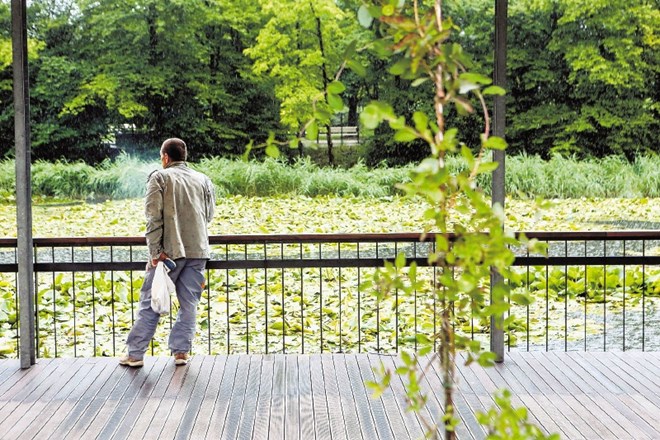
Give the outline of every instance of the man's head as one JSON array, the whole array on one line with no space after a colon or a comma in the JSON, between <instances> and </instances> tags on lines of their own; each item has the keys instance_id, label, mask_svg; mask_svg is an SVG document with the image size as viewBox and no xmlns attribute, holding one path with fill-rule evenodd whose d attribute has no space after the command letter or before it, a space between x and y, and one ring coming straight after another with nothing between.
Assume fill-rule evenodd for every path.
<instances>
[{"instance_id":1,"label":"man's head","mask_svg":"<svg viewBox=\"0 0 660 440\"><path fill-rule=\"evenodd\" d=\"M183 140L176 138L171 138L164 141L161 147L160 154L163 167L165 167L172 162L185 161L187 157L187 148L185 143Z\"/></svg>"}]
</instances>

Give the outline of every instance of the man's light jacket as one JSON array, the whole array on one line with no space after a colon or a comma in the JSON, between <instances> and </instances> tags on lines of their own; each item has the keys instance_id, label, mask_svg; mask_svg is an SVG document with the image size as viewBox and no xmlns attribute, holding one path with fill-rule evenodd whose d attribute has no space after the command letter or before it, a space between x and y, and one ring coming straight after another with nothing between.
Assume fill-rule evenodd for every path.
<instances>
[{"instance_id":1,"label":"man's light jacket","mask_svg":"<svg viewBox=\"0 0 660 440\"><path fill-rule=\"evenodd\" d=\"M171 162L165 169L155 171L149 176L145 198L146 238L149 254L152 259L157 259L162 251L172 259L185 258L210 258L210 250L208 238L208 224L214 215L215 207L215 195L213 183L207 176L188 167L184 161Z\"/></svg>"}]
</instances>

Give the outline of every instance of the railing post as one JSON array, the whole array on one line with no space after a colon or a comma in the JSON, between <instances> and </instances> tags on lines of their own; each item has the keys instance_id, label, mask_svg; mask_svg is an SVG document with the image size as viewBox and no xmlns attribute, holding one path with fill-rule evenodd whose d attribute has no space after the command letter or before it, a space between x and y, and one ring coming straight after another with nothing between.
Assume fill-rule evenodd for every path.
<instances>
[{"instance_id":1,"label":"railing post","mask_svg":"<svg viewBox=\"0 0 660 440\"><path fill-rule=\"evenodd\" d=\"M494 84L504 88L506 84L507 14L507 0L496 0L495 11L495 51ZM492 204L500 204L504 209L505 203L505 152L501 150L494 150L493 159L500 164L493 174L492 195ZM504 343L503 316L491 316L491 334L490 349L497 355L496 362L502 362L504 358ZM505 105L504 96L496 95L494 101L493 126L493 135L505 138ZM491 287L503 281L502 275L492 270L491 281Z\"/></svg>"},{"instance_id":2,"label":"railing post","mask_svg":"<svg viewBox=\"0 0 660 440\"><path fill-rule=\"evenodd\" d=\"M29 110L29 94L27 48L26 0L12 0L12 38L13 60L13 81L15 116L16 186L17 217L18 279L20 318L20 360L21 368L28 368L36 362L35 346L33 252L31 196L31 168Z\"/></svg>"}]
</instances>

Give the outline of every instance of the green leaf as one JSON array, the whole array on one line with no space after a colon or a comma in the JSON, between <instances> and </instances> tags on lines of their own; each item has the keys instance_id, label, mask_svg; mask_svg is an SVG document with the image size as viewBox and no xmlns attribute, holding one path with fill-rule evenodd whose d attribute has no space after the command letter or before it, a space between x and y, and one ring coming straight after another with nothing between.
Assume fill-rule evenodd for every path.
<instances>
[{"instance_id":1,"label":"green leaf","mask_svg":"<svg viewBox=\"0 0 660 440\"><path fill-rule=\"evenodd\" d=\"M328 86L327 90L329 94L340 94L346 90L345 86L342 82L338 81L332 81Z\"/></svg>"},{"instance_id":2,"label":"green leaf","mask_svg":"<svg viewBox=\"0 0 660 440\"><path fill-rule=\"evenodd\" d=\"M406 258L405 254L401 252L396 256L395 263L395 267L400 269L401 268L405 267L406 263Z\"/></svg>"},{"instance_id":3,"label":"green leaf","mask_svg":"<svg viewBox=\"0 0 660 440\"><path fill-rule=\"evenodd\" d=\"M316 120L313 120L307 127L305 135L308 140L316 140L318 136L319 129L318 128L318 124Z\"/></svg>"},{"instance_id":4,"label":"green leaf","mask_svg":"<svg viewBox=\"0 0 660 440\"><path fill-rule=\"evenodd\" d=\"M463 73L459 75L459 79L468 83L471 83L484 85L491 84L492 80L489 78L483 75L475 73Z\"/></svg>"},{"instance_id":5,"label":"green leaf","mask_svg":"<svg viewBox=\"0 0 660 440\"><path fill-rule=\"evenodd\" d=\"M280 156L280 152L279 148L275 145L270 144L266 147L265 151L266 155L273 158L277 158Z\"/></svg>"},{"instance_id":6,"label":"green leaf","mask_svg":"<svg viewBox=\"0 0 660 440\"><path fill-rule=\"evenodd\" d=\"M344 108L344 104L343 101L340 96L334 94L328 93L327 97L328 103L332 110L336 111L336 112L340 111Z\"/></svg>"},{"instance_id":7,"label":"green leaf","mask_svg":"<svg viewBox=\"0 0 660 440\"><path fill-rule=\"evenodd\" d=\"M499 137L495 136L490 136L486 141L484 144L484 147L489 149L500 150L505 150L507 146L507 144L505 140Z\"/></svg>"},{"instance_id":8,"label":"green leaf","mask_svg":"<svg viewBox=\"0 0 660 440\"><path fill-rule=\"evenodd\" d=\"M490 86L486 88L481 92L485 95L497 95L502 96L506 94L506 90L503 88L499 86Z\"/></svg>"},{"instance_id":9,"label":"green leaf","mask_svg":"<svg viewBox=\"0 0 660 440\"><path fill-rule=\"evenodd\" d=\"M390 4L389 4L382 7L382 14L385 16L390 16L394 14L395 10L394 6Z\"/></svg>"},{"instance_id":10,"label":"green leaf","mask_svg":"<svg viewBox=\"0 0 660 440\"><path fill-rule=\"evenodd\" d=\"M366 68L359 62L355 60L350 59L346 61L346 63L347 67L351 70L357 75L363 78L366 77Z\"/></svg>"},{"instance_id":11,"label":"green leaf","mask_svg":"<svg viewBox=\"0 0 660 440\"><path fill-rule=\"evenodd\" d=\"M430 80L430 78L426 77L422 77L414 80L411 84L412 87L417 87L422 84Z\"/></svg>"},{"instance_id":12,"label":"green leaf","mask_svg":"<svg viewBox=\"0 0 660 440\"><path fill-rule=\"evenodd\" d=\"M423 112L418 111L413 114L413 120L415 124L415 127L417 131L421 132L425 131L428 127L428 116Z\"/></svg>"},{"instance_id":13,"label":"green leaf","mask_svg":"<svg viewBox=\"0 0 660 440\"><path fill-rule=\"evenodd\" d=\"M367 6L363 4L358 10L358 20L361 26L365 28L369 28L370 27L372 23L374 18L371 13Z\"/></svg>"},{"instance_id":14,"label":"green leaf","mask_svg":"<svg viewBox=\"0 0 660 440\"><path fill-rule=\"evenodd\" d=\"M477 171L480 174L492 172L498 168L499 164L498 162L483 162L479 164Z\"/></svg>"},{"instance_id":15,"label":"green leaf","mask_svg":"<svg viewBox=\"0 0 660 440\"><path fill-rule=\"evenodd\" d=\"M393 65L389 68L389 73L393 75L399 76L403 74L410 69L411 60L407 58L402 58L399 60Z\"/></svg>"},{"instance_id":16,"label":"green leaf","mask_svg":"<svg viewBox=\"0 0 660 440\"><path fill-rule=\"evenodd\" d=\"M410 142L416 140L419 136L413 129L409 127L405 127L395 132L394 136L394 140L398 142Z\"/></svg>"}]
</instances>

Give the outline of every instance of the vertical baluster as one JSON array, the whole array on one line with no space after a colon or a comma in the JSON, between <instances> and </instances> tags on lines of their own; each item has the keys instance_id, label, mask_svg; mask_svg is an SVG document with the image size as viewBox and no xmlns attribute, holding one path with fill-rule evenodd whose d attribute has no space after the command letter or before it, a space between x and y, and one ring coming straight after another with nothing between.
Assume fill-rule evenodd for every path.
<instances>
[{"instance_id":1,"label":"vertical baluster","mask_svg":"<svg viewBox=\"0 0 660 440\"><path fill-rule=\"evenodd\" d=\"M116 356L116 338L115 315L115 307L114 296L115 292L114 275L114 271L110 271L111 281L111 303L112 325L112 344L113 356ZM114 263L113 251L113 247L111 244L110 249L110 261Z\"/></svg>"},{"instance_id":2,"label":"vertical baluster","mask_svg":"<svg viewBox=\"0 0 660 440\"><path fill-rule=\"evenodd\" d=\"M584 279L585 283L584 288L585 293L584 304L584 351L587 351L587 335L588 337L587 328L587 323L588 301L588 267L585 263L584 272ZM587 249L587 239L584 242L584 257L586 258L588 254Z\"/></svg>"},{"instance_id":3,"label":"vertical baluster","mask_svg":"<svg viewBox=\"0 0 660 440\"><path fill-rule=\"evenodd\" d=\"M95 295L95 271L92 271L92 317L93 339L93 357L97 356L96 355L96 346L97 342L96 333L96 325L95 302L96 304ZM91 263L94 263L94 245L90 246L91 258ZM153 345L152 350L153 352Z\"/></svg>"},{"instance_id":4,"label":"vertical baluster","mask_svg":"<svg viewBox=\"0 0 660 440\"><path fill-rule=\"evenodd\" d=\"M227 352L228 356L231 352L230 334L230 276L229 267L226 270L226 306L226 320L227 328L226 326L227 344ZM225 258L228 263L229 261L229 244L225 244Z\"/></svg>"},{"instance_id":5,"label":"vertical baluster","mask_svg":"<svg viewBox=\"0 0 660 440\"><path fill-rule=\"evenodd\" d=\"M395 288L395 352L398 353L399 351L399 304L398 295L399 291L398 288ZM398 254L398 244L396 241L394 244L394 251L395 259ZM395 268L397 275L399 270L398 267Z\"/></svg>"},{"instance_id":6,"label":"vertical baluster","mask_svg":"<svg viewBox=\"0 0 660 440\"><path fill-rule=\"evenodd\" d=\"M301 266L300 271L300 295L301 327L301 348L303 355L305 352L305 329L304 298L304 270ZM303 245L301 241L299 244L300 256L300 260L303 261Z\"/></svg>"},{"instance_id":7,"label":"vertical baluster","mask_svg":"<svg viewBox=\"0 0 660 440\"><path fill-rule=\"evenodd\" d=\"M285 340L286 334L286 319L285 296L285 273L284 268L281 268L281 296L282 318L282 345L283 353L286 354L286 344ZM284 258L284 244L282 241L280 244L280 249L281 253L280 258L282 261Z\"/></svg>"},{"instance_id":8,"label":"vertical baluster","mask_svg":"<svg viewBox=\"0 0 660 440\"><path fill-rule=\"evenodd\" d=\"M269 310L268 305L269 300L268 293L267 285L268 281L267 269L268 268L264 267L264 293L265 315L265 353L268 354L269 352L269 343L268 332L269 328L268 321L268 314ZM264 247L264 263L266 263L268 258L267 255L267 244L265 241L263 245ZM246 302L246 314L247 312L247 300Z\"/></svg>"},{"instance_id":9,"label":"vertical baluster","mask_svg":"<svg viewBox=\"0 0 660 440\"><path fill-rule=\"evenodd\" d=\"M248 306L249 300L248 277L248 270L246 267L245 272L245 318L246 326L245 330L246 340L246 354L250 354L249 345L250 338L249 325L249 313ZM244 244L244 260L247 261L248 257L247 248L247 244Z\"/></svg>"},{"instance_id":10,"label":"vertical baluster","mask_svg":"<svg viewBox=\"0 0 660 440\"><path fill-rule=\"evenodd\" d=\"M568 303L569 299L568 290L568 267L566 264L564 268L565 270L564 275L565 281L564 285L565 290L564 294L565 310L565 314L564 318L565 324L564 347L564 352L568 351ZM565 246L565 258L568 258L568 240L564 240Z\"/></svg>"},{"instance_id":11,"label":"vertical baluster","mask_svg":"<svg viewBox=\"0 0 660 440\"><path fill-rule=\"evenodd\" d=\"M529 352L530 350L530 322L531 324L530 315L530 306L528 303L526 306L526 351ZM530 288L530 267L528 264L526 267L526 291L531 295ZM526 252L526 256L530 258L529 247Z\"/></svg>"},{"instance_id":12,"label":"vertical baluster","mask_svg":"<svg viewBox=\"0 0 660 440\"><path fill-rule=\"evenodd\" d=\"M322 273L323 269L320 265L319 270L319 293L320 297L319 317L320 339L320 352L323 353L323 310L323 275ZM323 259L322 258L322 243L319 243L319 260Z\"/></svg>"},{"instance_id":13,"label":"vertical baluster","mask_svg":"<svg viewBox=\"0 0 660 440\"><path fill-rule=\"evenodd\" d=\"M415 286L414 293L414 334L415 338L414 345L414 350L417 351L418 349L417 337L418 335L418 321L417 298L417 290ZM413 258L417 258L417 243L413 241Z\"/></svg>"},{"instance_id":14,"label":"vertical baluster","mask_svg":"<svg viewBox=\"0 0 660 440\"><path fill-rule=\"evenodd\" d=\"M57 358L58 356L57 333L57 312L56 305L57 301L56 294L56 283L55 270L52 273L52 289L53 311L53 326L54 348L54 357ZM51 261L55 264L55 255L54 246L51 246Z\"/></svg>"},{"instance_id":15,"label":"vertical baluster","mask_svg":"<svg viewBox=\"0 0 660 440\"><path fill-rule=\"evenodd\" d=\"M362 353L362 346L361 341L362 343L361 320L361 291L360 287L361 283L361 269L358 264L357 273L357 302L358 306L357 315L358 344L358 353ZM357 259L360 260L360 244L358 241L357 246Z\"/></svg>"},{"instance_id":16,"label":"vertical baluster","mask_svg":"<svg viewBox=\"0 0 660 440\"><path fill-rule=\"evenodd\" d=\"M607 264L604 264L603 269L604 269L603 280L603 334L603 351L607 351L607 304ZM603 240L603 257L606 258L607 256L607 240Z\"/></svg>"},{"instance_id":17,"label":"vertical baluster","mask_svg":"<svg viewBox=\"0 0 660 440\"><path fill-rule=\"evenodd\" d=\"M545 331L545 346L546 352L549 351L549 267L546 263L545 270L545 294L546 298L545 307L546 305L545 322L546 326ZM549 242L550 241L546 240L546 246L549 250Z\"/></svg>"},{"instance_id":18,"label":"vertical baluster","mask_svg":"<svg viewBox=\"0 0 660 440\"><path fill-rule=\"evenodd\" d=\"M646 317L646 289L647 291L646 282L646 277L645 266L643 263L642 268L642 284L643 288L642 293L642 351L645 351L645 339ZM642 243L642 257L645 257L645 241L643 238Z\"/></svg>"},{"instance_id":19,"label":"vertical baluster","mask_svg":"<svg viewBox=\"0 0 660 440\"><path fill-rule=\"evenodd\" d=\"M380 295L378 295L376 301L376 332L377 348L377 352L380 353L381 352L380 345ZM380 243L376 242L376 258L378 261L379 257L379 244Z\"/></svg>"},{"instance_id":20,"label":"vertical baluster","mask_svg":"<svg viewBox=\"0 0 660 440\"><path fill-rule=\"evenodd\" d=\"M623 268L623 304L622 315L623 313L622 320L623 327L622 342L622 351L626 351L626 266L624 263ZM623 240L623 256L626 257L626 240Z\"/></svg>"},{"instance_id":21,"label":"vertical baluster","mask_svg":"<svg viewBox=\"0 0 660 440\"><path fill-rule=\"evenodd\" d=\"M73 337L74 353L74 357L77 357L77 329L76 306L76 279L75 277L76 273L74 270L72 273L72 294L73 316ZM74 263L75 257L74 247L72 245L71 250L71 262Z\"/></svg>"},{"instance_id":22,"label":"vertical baluster","mask_svg":"<svg viewBox=\"0 0 660 440\"><path fill-rule=\"evenodd\" d=\"M211 311L212 305L210 289L211 280L210 275L210 269L206 268L206 283L205 287L207 299L207 355L212 355L211 333L212 322Z\"/></svg>"},{"instance_id":23,"label":"vertical baluster","mask_svg":"<svg viewBox=\"0 0 660 440\"><path fill-rule=\"evenodd\" d=\"M343 352L342 347L342 288L342 277L341 262L338 269L339 283L338 281L339 309L339 353ZM341 260L341 244L342 243L338 242L338 259Z\"/></svg>"}]
</instances>

